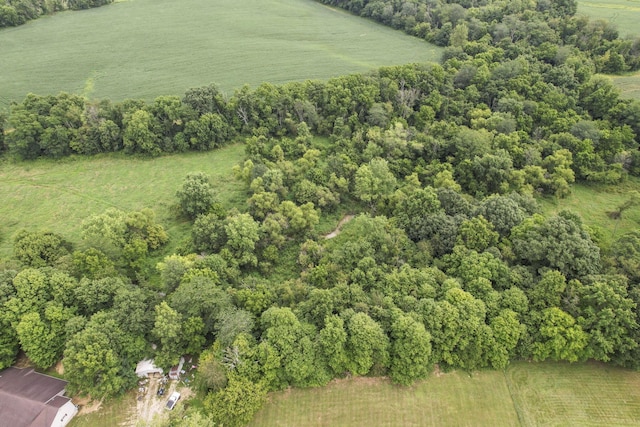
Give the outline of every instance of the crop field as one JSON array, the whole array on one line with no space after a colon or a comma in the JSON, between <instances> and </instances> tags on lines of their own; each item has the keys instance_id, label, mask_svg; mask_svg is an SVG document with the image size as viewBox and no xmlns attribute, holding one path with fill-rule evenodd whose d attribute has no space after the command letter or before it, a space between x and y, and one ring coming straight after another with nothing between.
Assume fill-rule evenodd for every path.
<instances>
[{"instance_id":1,"label":"crop field","mask_svg":"<svg viewBox=\"0 0 640 427\"><path fill-rule=\"evenodd\" d=\"M52 94L64 91L117 100L132 98L152 99L160 95L182 95L186 89L215 83L228 92L247 83L254 87L263 82L279 83L310 79L320 79L373 69L381 66L415 62L439 61L441 49L403 33L310 0L125 0L107 6L83 11L65 12L41 18L19 27L0 30L0 108L6 107L11 100L21 100L27 93Z\"/></svg>"},{"instance_id":2,"label":"crop field","mask_svg":"<svg viewBox=\"0 0 640 427\"><path fill-rule=\"evenodd\" d=\"M570 426L630 426L640 424L640 373L614 368L599 364L569 364L516 362L506 372L494 371L483 371L470 374L459 372L432 375L429 379L408 388L395 386L386 380L363 378L335 381L326 387L317 389L294 389L271 394L269 403L257 413L250 427L273 426L355 426L519 426L555 425Z\"/></svg>"},{"instance_id":3,"label":"crop field","mask_svg":"<svg viewBox=\"0 0 640 427\"><path fill-rule=\"evenodd\" d=\"M630 199L632 193L640 191L640 182L636 179L630 179L626 182L615 186L577 184L572 186L572 191L571 195L563 199L544 198L540 200L545 215L556 213L562 210L568 210L579 214L586 225L598 228L602 234L603 246L607 247L624 234L634 230L640 229L640 208L636 206L624 212L620 219L613 219L608 216L608 212L615 211L618 206Z\"/></svg>"},{"instance_id":4,"label":"crop field","mask_svg":"<svg viewBox=\"0 0 640 427\"><path fill-rule=\"evenodd\" d=\"M205 153L190 153L150 159L111 156L101 157L76 157L57 161L45 160L14 164L0 164L0 215L4 220L0 228L0 259L12 255L12 236L21 229L57 232L75 244L79 243L80 225L83 219L112 207L127 210L137 210L147 207L154 210L160 223L167 229L172 243L177 244L181 237L188 232L189 224L178 221L175 194L187 173L201 171L210 175L222 203L227 206L244 206L243 184L233 178L232 167L244 158L244 145L238 144Z\"/></svg>"}]
</instances>

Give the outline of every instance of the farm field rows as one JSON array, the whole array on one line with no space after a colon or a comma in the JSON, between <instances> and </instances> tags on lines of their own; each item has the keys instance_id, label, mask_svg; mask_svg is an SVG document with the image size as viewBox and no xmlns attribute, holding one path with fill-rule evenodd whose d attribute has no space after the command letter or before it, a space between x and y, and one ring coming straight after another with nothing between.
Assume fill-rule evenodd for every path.
<instances>
[{"instance_id":1,"label":"farm field rows","mask_svg":"<svg viewBox=\"0 0 640 427\"><path fill-rule=\"evenodd\" d=\"M516 362L504 373L500 371L482 371L469 374L459 371L443 374L434 374L426 380L408 388L394 386L388 380L361 378L335 381L325 388L300 390L296 389L271 394L269 402L256 415L250 427L273 426L368 426L372 427L393 426L504 426L569 425L592 426L608 425L625 426L638 425L640 421L640 373L597 364L573 364Z\"/></svg>"},{"instance_id":2,"label":"farm field rows","mask_svg":"<svg viewBox=\"0 0 640 427\"><path fill-rule=\"evenodd\" d=\"M244 205L243 184L233 178L232 167L244 158L244 145L238 144L209 152L181 154L151 159L138 159L124 156L88 157L77 157L54 162L49 160L14 164L0 164L0 213L3 223L0 233L0 259L12 255L12 237L19 229L52 231L62 235L73 243L79 243L81 221L91 215L100 213L111 207L127 210L153 209L159 221L169 232L170 244L178 244L181 237L189 228L188 224L178 221L174 206L178 203L175 194L187 173L202 171L211 176L219 195L220 201L227 205Z\"/></svg>"},{"instance_id":3,"label":"farm field rows","mask_svg":"<svg viewBox=\"0 0 640 427\"><path fill-rule=\"evenodd\" d=\"M369 70L382 66L413 62L439 61L441 49L403 33L310 0L180 0L135 0L118 2L104 7L43 17L20 27L0 30L0 109L7 106L11 100L21 100L27 93L52 94L64 91L117 100L132 98L152 99L160 95L182 95L186 89L215 83L228 92L247 83L254 87L263 82L280 83L297 80L320 79Z\"/></svg>"}]
</instances>

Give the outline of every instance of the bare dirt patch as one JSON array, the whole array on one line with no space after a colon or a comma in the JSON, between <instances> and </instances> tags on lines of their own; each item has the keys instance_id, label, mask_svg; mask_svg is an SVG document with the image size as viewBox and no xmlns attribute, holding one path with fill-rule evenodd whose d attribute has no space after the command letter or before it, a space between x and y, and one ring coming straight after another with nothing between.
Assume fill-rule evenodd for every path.
<instances>
[{"instance_id":1,"label":"bare dirt patch","mask_svg":"<svg viewBox=\"0 0 640 427\"><path fill-rule=\"evenodd\" d=\"M151 425L153 421L158 421L162 418L167 415L164 410L164 407L168 398L171 394L176 389L177 381L171 381L164 383L162 379L164 377L154 376L149 378L147 383L140 386L137 398L136 410L132 417L132 421L131 425ZM163 387L165 392L161 395L158 395L158 390Z\"/></svg>"},{"instance_id":2,"label":"bare dirt patch","mask_svg":"<svg viewBox=\"0 0 640 427\"><path fill-rule=\"evenodd\" d=\"M73 402L79 409L78 415L85 415L97 411L101 408L102 404L102 400L93 400L89 395L85 397L74 397Z\"/></svg>"},{"instance_id":3,"label":"bare dirt patch","mask_svg":"<svg viewBox=\"0 0 640 427\"><path fill-rule=\"evenodd\" d=\"M331 239L335 237L340 234L341 229L343 225L353 219L354 215L345 215L339 222L335 230L330 233L324 236L326 240L327 239Z\"/></svg>"}]
</instances>

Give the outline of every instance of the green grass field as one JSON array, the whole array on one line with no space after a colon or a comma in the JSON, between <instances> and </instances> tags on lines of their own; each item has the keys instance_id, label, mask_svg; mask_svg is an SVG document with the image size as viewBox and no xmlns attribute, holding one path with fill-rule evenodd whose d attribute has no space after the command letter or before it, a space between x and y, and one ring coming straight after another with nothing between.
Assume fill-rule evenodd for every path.
<instances>
[{"instance_id":1,"label":"green grass field","mask_svg":"<svg viewBox=\"0 0 640 427\"><path fill-rule=\"evenodd\" d=\"M578 14L586 15L593 19L603 19L613 23L617 26L620 36L624 37L628 36L633 37L640 35L640 29L637 24L640 19L640 0L578 0Z\"/></svg>"},{"instance_id":2,"label":"green grass field","mask_svg":"<svg viewBox=\"0 0 640 427\"><path fill-rule=\"evenodd\" d=\"M189 231L189 223L178 221L176 207L177 201L175 194L188 172L202 171L210 175L221 200L227 206L244 206L246 197L243 191L243 184L235 180L231 168L244 159L244 145L238 144L221 149L204 153L190 153L150 159L139 159L128 156L82 157L75 157L57 161L45 160L14 164L8 163L0 164L0 214L3 220L0 226L0 259L12 255L12 236L21 229L55 231L74 243L79 243L80 225L82 220L93 214L100 213L110 207L126 210L137 210L147 207L154 209L161 224L165 226L170 236L170 243L176 244Z\"/></svg>"},{"instance_id":3,"label":"green grass field","mask_svg":"<svg viewBox=\"0 0 640 427\"><path fill-rule=\"evenodd\" d=\"M612 80L615 85L620 89L622 97L629 98L640 100L640 72L639 72L635 74L624 75L620 76L609 76Z\"/></svg>"},{"instance_id":4,"label":"green grass field","mask_svg":"<svg viewBox=\"0 0 640 427\"><path fill-rule=\"evenodd\" d=\"M373 69L381 66L415 62L439 61L441 49L403 33L310 0L130 0L84 11L65 12L40 18L25 25L0 31L0 108L11 100L21 100L27 93L52 94L65 91L118 100L129 98L152 99L159 95L182 95L186 89L215 83L228 92L246 83L255 86L265 81L275 83L311 79L321 79Z\"/></svg>"},{"instance_id":5,"label":"green grass field","mask_svg":"<svg viewBox=\"0 0 640 427\"><path fill-rule=\"evenodd\" d=\"M640 22L640 0L578 0L578 14L586 15L593 19L603 19L613 23L617 26L620 36L633 38L640 35L640 28L637 23ZM622 96L629 98L640 99L640 73L633 73L635 74L620 76L610 76L617 87L620 88Z\"/></svg>"},{"instance_id":6,"label":"green grass field","mask_svg":"<svg viewBox=\"0 0 640 427\"><path fill-rule=\"evenodd\" d=\"M583 219L586 225L599 228L602 233L603 242L602 246L606 248L622 235L629 232L640 228L640 208L636 207L627 210L619 220L611 219L606 213L613 211L620 205L630 199L631 192L640 190L640 181L631 178L627 182L614 186L577 184L572 187L572 194L564 199L539 198L545 215L556 213L562 210L567 210L578 213Z\"/></svg>"},{"instance_id":7,"label":"green grass field","mask_svg":"<svg viewBox=\"0 0 640 427\"><path fill-rule=\"evenodd\" d=\"M394 426L599 426L631 426L640 424L640 373L614 368L599 364L565 364L516 362L504 373L500 371L483 371L470 374L461 372L433 375L427 380L408 388L394 386L388 380L360 378L333 382L327 387L315 389L294 389L271 394L269 403L257 413L250 427L319 426L367 426L371 427Z\"/></svg>"}]
</instances>

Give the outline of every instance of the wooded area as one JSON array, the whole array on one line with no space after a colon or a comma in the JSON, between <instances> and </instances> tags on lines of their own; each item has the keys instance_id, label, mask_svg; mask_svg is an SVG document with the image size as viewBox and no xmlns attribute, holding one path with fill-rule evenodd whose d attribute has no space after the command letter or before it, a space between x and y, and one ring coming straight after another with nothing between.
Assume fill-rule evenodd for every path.
<instances>
[{"instance_id":1,"label":"wooded area","mask_svg":"<svg viewBox=\"0 0 640 427\"><path fill-rule=\"evenodd\" d=\"M640 176L640 102L622 99L610 81L596 72L617 72L639 68L640 43L619 38L612 25L575 16L576 1L492 1L470 2L325 1L447 47L441 64L412 64L381 68L368 74L240 89L227 99L214 85L189 90L183 97L163 96L150 103L134 99L116 103L63 93L57 96L30 96L12 106L1 131L4 156L26 159L117 152L144 156L215 149L238 139L246 139L246 161L233 170L247 188L246 206L228 207L218 202L215 183L198 170L186 176L176 198L179 214L193 222L191 238L155 267L153 256L169 239L150 209L133 212L112 209L86 219L82 226L83 248L75 248L57 233L26 229L14 237L14 259L5 260L0 275L0 367L9 366L20 349L41 369L62 358L71 390L98 397L118 394L135 384L134 363L151 354L164 369L176 363L182 354L200 354L197 388L206 396L204 406L211 420L237 426L249 421L270 390L324 385L337 376L388 375L395 383L407 385L426 377L436 364L443 370L503 369L514 359L570 361L597 360L631 368L639 367L640 230L619 237L610 247L601 247L599 235L571 211L543 217L534 196L566 197L575 181L615 184ZM315 231L321 216L345 210L356 216L331 240ZM640 201L632 196L624 205L611 207L612 215L622 215Z\"/></svg>"},{"instance_id":2,"label":"wooded area","mask_svg":"<svg viewBox=\"0 0 640 427\"><path fill-rule=\"evenodd\" d=\"M44 15L66 10L79 10L102 6L113 2L115 0L0 0L0 28L18 26Z\"/></svg>"}]
</instances>

